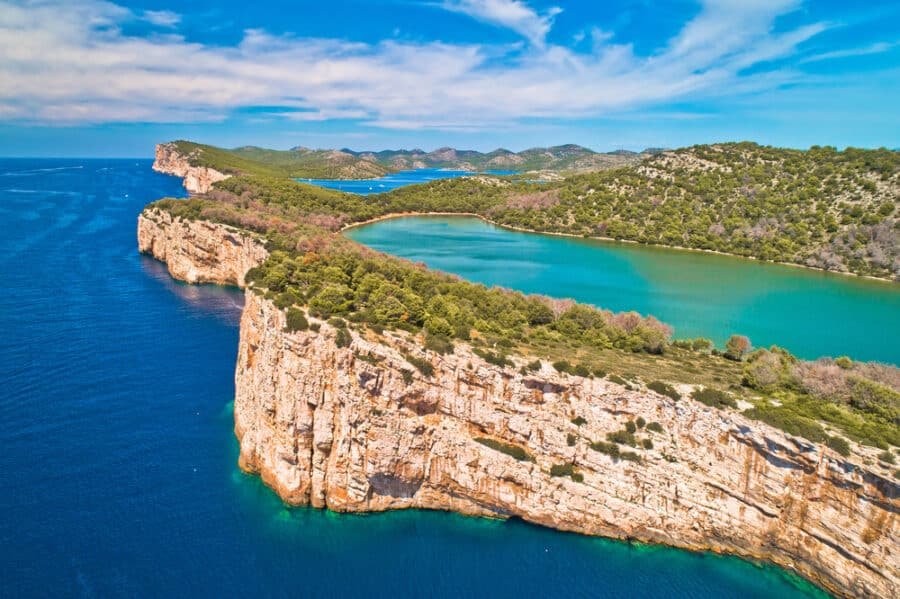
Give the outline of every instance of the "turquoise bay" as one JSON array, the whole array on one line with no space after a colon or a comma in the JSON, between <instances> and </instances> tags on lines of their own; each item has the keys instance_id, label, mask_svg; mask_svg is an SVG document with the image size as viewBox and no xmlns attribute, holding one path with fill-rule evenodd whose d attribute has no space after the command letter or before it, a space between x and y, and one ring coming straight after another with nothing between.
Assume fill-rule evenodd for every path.
<instances>
[{"instance_id":1,"label":"turquoise bay","mask_svg":"<svg viewBox=\"0 0 900 599\"><path fill-rule=\"evenodd\" d=\"M804 358L847 355L859 360L876 360L900 365L900 285L712 254L511 231L471 217L406 217L386 220L348 230L345 234L362 244L482 283L585 302L616 311L631 310L653 315L675 327L676 338L707 336L721 345L731 333L748 335L756 347L777 344Z\"/></svg>"}]
</instances>

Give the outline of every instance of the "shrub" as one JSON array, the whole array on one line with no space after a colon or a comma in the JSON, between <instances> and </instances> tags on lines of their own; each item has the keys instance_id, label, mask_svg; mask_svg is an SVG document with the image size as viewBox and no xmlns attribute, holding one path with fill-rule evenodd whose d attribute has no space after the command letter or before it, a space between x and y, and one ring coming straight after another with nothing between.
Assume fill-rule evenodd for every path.
<instances>
[{"instance_id":1,"label":"shrub","mask_svg":"<svg viewBox=\"0 0 900 599\"><path fill-rule=\"evenodd\" d=\"M577 436L571 433L567 434L567 445L571 447L576 445L577 440Z\"/></svg>"},{"instance_id":2,"label":"shrub","mask_svg":"<svg viewBox=\"0 0 900 599\"><path fill-rule=\"evenodd\" d=\"M400 372L405 384L408 385L412 383L414 379L413 378L413 374L411 370L405 369L401 369Z\"/></svg>"},{"instance_id":3,"label":"shrub","mask_svg":"<svg viewBox=\"0 0 900 599\"><path fill-rule=\"evenodd\" d=\"M527 372L536 372L540 370L542 365L540 360L537 359L530 362L523 367Z\"/></svg>"},{"instance_id":4,"label":"shrub","mask_svg":"<svg viewBox=\"0 0 900 599\"><path fill-rule=\"evenodd\" d=\"M293 332L307 330L309 327L309 323L303 310L292 307L288 309L286 317L286 331Z\"/></svg>"},{"instance_id":5,"label":"shrub","mask_svg":"<svg viewBox=\"0 0 900 599\"><path fill-rule=\"evenodd\" d=\"M654 448L652 440L648 439L643 439L642 442L643 449L650 450Z\"/></svg>"},{"instance_id":6,"label":"shrub","mask_svg":"<svg viewBox=\"0 0 900 599\"><path fill-rule=\"evenodd\" d=\"M337 328L335 338L335 343L337 347L347 347L351 344L352 340L352 336L349 331L345 328Z\"/></svg>"},{"instance_id":7,"label":"shrub","mask_svg":"<svg viewBox=\"0 0 900 599\"><path fill-rule=\"evenodd\" d=\"M453 343L449 338L437 335L427 334L425 337L425 349L430 350L442 355L453 353L454 347Z\"/></svg>"},{"instance_id":8,"label":"shrub","mask_svg":"<svg viewBox=\"0 0 900 599\"><path fill-rule=\"evenodd\" d=\"M681 395L670 385L661 381L653 381L647 385L648 389L649 389L677 401L681 399Z\"/></svg>"},{"instance_id":9,"label":"shrub","mask_svg":"<svg viewBox=\"0 0 900 599\"><path fill-rule=\"evenodd\" d=\"M571 420L572 423L579 427L587 423L587 420L581 416L577 416Z\"/></svg>"},{"instance_id":10,"label":"shrub","mask_svg":"<svg viewBox=\"0 0 900 599\"><path fill-rule=\"evenodd\" d=\"M625 430L620 430L612 433L608 433L606 437L609 442L627 445L634 447L637 445L637 441L633 434Z\"/></svg>"},{"instance_id":11,"label":"shrub","mask_svg":"<svg viewBox=\"0 0 900 599\"><path fill-rule=\"evenodd\" d=\"M744 412L745 416L763 421L790 434L797 435L814 442L825 442L827 437L822 426L813 420L795 413L790 410L768 405L759 405Z\"/></svg>"},{"instance_id":12,"label":"shrub","mask_svg":"<svg viewBox=\"0 0 900 599\"><path fill-rule=\"evenodd\" d=\"M726 349L723 355L727 358L736 361L741 361L746 353L750 350L751 346L750 340L746 336L738 335L733 335L726 341Z\"/></svg>"},{"instance_id":13,"label":"shrub","mask_svg":"<svg viewBox=\"0 0 900 599\"><path fill-rule=\"evenodd\" d=\"M571 476L574 471L575 473L575 466L571 464L555 464L550 467L550 476Z\"/></svg>"},{"instance_id":14,"label":"shrub","mask_svg":"<svg viewBox=\"0 0 900 599\"><path fill-rule=\"evenodd\" d=\"M587 367L582 364L579 364L574 366L571 370L572 374L582 377L587 377L591 375L591 371Z\"/></svg>"},{"instance_id":15,"label":"shrub","mask_svg":"<svg viewBox=\"0 0 900 599\"><path fill-rule=\"evenodd\" d=\"M523 448L517 445L502 442L494 439L482 437L478 437L473 440L485 446L510 456L519 461L534 461L533 457Z\"/></svg>"},{"instance_id":16,"label":"shrub","mask_svg":"<svg viewBox=\"0 0 900 599\"><path fill-rule=\"evenodd\" d=\"M631 421L627 421L625 424L625 429L629 434L633 434L636 432L637 428L635 422Z\"/></svg>"},{"instance_id":17,"label":"shrub","mask_svg":"<svg viewBox=\"0 0 900 599\"><path fill-rule=\"evenodd\" d=\"M615 459L619 459L620 453L619 446L615 443L608 443L600 441L590 443L589 447L593 450L610 456Z\"/></svg>"},{"instance_id":18,"label":"shrub","mask_svg":"<svg viewBox=\"0 0 900 599\"><path fill-rule=\"evenodd\" d=\"M425 359L418 358L408 354L404 354L404 359L419 370L425 377L431 377L434 373L434 368L431 362Z\"/></svg>"},{"instance_id":19,"label":"shrub","mask_svg":"<svg viewBox=\"0 0 900 599\"><path fill-rule=\"evenodd\" d=\"M474 348L473 352L487 362L494 365L502 367L513 366L513 362L504 355L500 353L496 353L489 350L485 350L478 348Z\"/></svg>"},{"instance_id":20,"label":"shrub","mask_svg":"<svg viewBox=\"0 0 900 599\"><path fill-rule=\"evenodd\" d=\"M662 433L664 432L664 430L660 423L654 421L646 424L646 430L651 432Z\"/></svg>"},{"instance_id":21,"label":"shrub","mask_svg":"<svg viewBox=\"0 0 900 599\"><path fill-rule=\"evenodd\" d=\"M853 364L852 360L846 356L841 356L834 360L834 363L841 368L846 370L852 368Z\"/></svg>"},{"instance_id":22,"label":"shrub","mask_svg":"<svg viewBox=\"0 0 900 599\"><path fill-rule=\"evenodd\" d=\"M636 420L636 424L639 429L645 427L646 423L645 419L643 417L639 416Z\"/></svg>"},{"instance_id":23,"label":"shrub","mask_svg":"<svg viewBox=\"0 0 900 599\"><path fill-rule=\"evenodd\" d=\"M727 407L737 408L737 401L728 393L712 388L707 387L700 389L694 389L691 394L691 398L704 404L713 407L721 409Z\"/></svg>"},{"instance_id":24,"label":"shrub","mask_svg":"<svg viewBox=\"0 0 900 599\"><path fill-rule=\"evenodd\" d=\"M581 480L575 482L583 482L583 476L576 472L574 465L570 463L565 464L561 464L551 465L550 474L553 477L558 477L567 476L575 480L575 476L577 475L581 476Z\"/></svg>"},{"instance_id":25,"label":"shrub","mask_svg":"<svg viewBox=\"0 0 900 599\"><path fill-rule=\"evenodd\" d=\"M640 462L641 460L640 456L636 452L625 451L620 453L620 458L624 460L635 462Z\"/></svg>"},{"instance_id":26,"label":"shrub","mask_svg":"<svg viewBox=\"0 0 900 599\"><path fill-rule=\"evenodd\" d=\"M561 373L569 373L572 369L572 365L566 360L562 360L553 362L552 367L553 365L554 369Z\"/></svg>"},{"instance_id":27,"label":"shrub","mask_svg":"<svg viewBox=\"0 0 900 599\"><path fill-rule=\"evenodd\" d=\"M604 369L600 368L594 368L593 371L594 376L598 378L602 378L606 377L607 373Z\"/></svg>"},{"instance_id":28,"label":"shrub","mask_svg":"<svg viewBox=\"0 0 900 599\"><path fill-rule=\"evenodd\" d=\"M631 390L631 386L628 381L619 376L615 374L608 375L608 380L613 383L623 386Z\"/></svg>"},{"instance_id":29,"label":"shrub","mask_svg":"<svg viewBox=\"0 0 900 599\"><path fill-rule=\"evenodd\" d=\"M843 456L848 457L851 452L849 443L844 438L835 436L829 436L826 441L827 446Z\"/></svg>"},{"instance_id":30,"label":"shrub","mask_svg":"<svg viewBox=\"0 0 900 599\"><path fill-rule=\"evenodd\" d=\"M896 462L895 456L888 450L882 452L878 455L878 459L882 462L889 464L895 464Z\"/></svg>"},{"instance_id":31,"label":"shrub","mask_svg":"<svg viewBox=\"0 0 900 599\"><path fill-rule=\"evenodd\" d=\"M309 325L309 329L314 332L319 332L321 328L321 327L320 323L310 323Z\"/></svg>"}]
</instances>

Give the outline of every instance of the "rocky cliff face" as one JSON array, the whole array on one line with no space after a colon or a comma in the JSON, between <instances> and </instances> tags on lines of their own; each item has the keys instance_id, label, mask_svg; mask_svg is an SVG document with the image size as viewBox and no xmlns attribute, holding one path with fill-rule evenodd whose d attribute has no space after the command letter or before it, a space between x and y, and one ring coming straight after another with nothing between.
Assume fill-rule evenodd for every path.
<instances>
[{"instance_id":1,"label":"rocky cliff face","mask_svg":"<svg viewBox=\"0 0 900 599\"><path fill-rule=\"evenodd\" d=\"M413 508L451 510L469 514L504 518L514 516L557 529L727 553L767 560L791 569L844 596L898 596L898 485L870 471L857 456L850 459L732 412L713 409L688 399L677 402L649 391L631 391L608 381L561 375L548 366L531 376L488 364L461 345L449 356L426 355L415 340L399 334L354 336L350 347L337 348L334 329L325 323L319 332L284 332L284 312L250 291L242 318L236 375L235 431L240 443L240 466L257 474L289 504L322 507L344 512ZM231 244L246 256L216 253L229 242L213 237L235 233L204 223L179 223L145 215L139 228L140 248L170 262L170 271L180 279L243 283L239 265L252 263L263 254L250 243ZM640 428L635 436L652 441L652 449L630 449L640 461L615 458L589 445L639 419L658 424L659 433ZM430 361L435 373L425 377L404 356Z\"/></svg>"},{"instance_id":2,"label":"rocky cliff face","mask_svg":"<svg viewBox=\"0 0 900 599\"><path fill-rule=\"evenodd\" d=\"M184 187L191 193L207 193L214 183L229 178L229 175L207 167L190 165L190 157L180 153L173 143L157 144L155 155L155 160L152 168L159 172L176 176L183 178Z\"/></svg>"},{"instance_id":3,"label":"rocky cliff face","mask_svg":"<svg viewBox=\"0 0 900 599\"><path fill-rule=\"evenodd\" d=\"M170 274L176 279L192 283L211 283L237 285L244 288L244 276L248 270L264 261L268 254L261 241L245 232L228 226L202 221L190 221L174 218L167 212L148 208L138 218L137 234L139 251L149 254L166 263Z\"/></svg>"}]
</instances>

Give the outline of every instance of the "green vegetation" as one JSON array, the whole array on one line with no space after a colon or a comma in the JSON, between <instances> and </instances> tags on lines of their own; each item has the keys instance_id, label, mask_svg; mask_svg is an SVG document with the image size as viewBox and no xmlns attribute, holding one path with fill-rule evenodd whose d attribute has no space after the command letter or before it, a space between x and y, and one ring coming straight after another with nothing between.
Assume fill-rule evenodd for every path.
<instances>
[{"instance_id":1,"label":"green vegetation","mask_svg":"<svg viewBox=\"0 0 900 599\"><path fill-rule=\"evenodd\" d=\"M605 442L599 441L590 444L590 448L595 451L608 455L616 460L623 460L635 462L640 462L640 457L637 453L629 451L621 451L618 444L615 442Z\"/></svg>"},{"instance_id":2,"label":"green vegetation","mask_svg":"<svg viewBox=\"0 0 900 599\"><path fill-rule=\"evenodd\" d=\"M584 479L583 474L579 473L571 463L562 464L552 465L549 473L553 477L560 477L567 476L576 482L583 482Z\"/></svg>"},{"instance_id":3,"label":"green vegetation","mask_svg":"<svg viewBox=\"0 0 900 599\"><path fill-rule=\"evenodd\" d=\"M681 399L680 393L672 386L662 381L653 381L647 385L648 389L677 401Z\"/></svg>"},{"instance_id":4,"label":"green vegetation","mask_svg":"<svg viewBox=\"0 0 900 599\"><path fill-rule=\"evenodd\" d=\"M473 440L485 446L510 456L519 461L534 461L534 458L523 448L517 445L502 442L494 439L482 437L478 437Z\"/></svg>"},{"instance_id":5,"label":"green vegetation","mask_svg":"<svg viewBox=\"0 0 900 599\"><path fill-rule=\"evenodd\" d=\"M660 423L654 421L647 424L646 429L647 431L659 433L665 432Z\"/></svg>"},{"instance_id":6,"label":"green vegetation","mask_svg":"<svg viewBox=\"0 0 900 599\"><path fill-rule=\"evenodd\" d=\"M581 416L577 416L570 421L575 425L580 427L587 423L587 420Z\"/></svg>"},{"instance_id":7,"label":"green vegetation","mask_svg":"<svg viewBox=\"0 0 900 599\"><path fill-rule=\"evenodd\" d=\"M567 433L567 445L571 447L575 446L577 442L577 436L571 433Z\"/></svg>"},{"instance_id":8,"label":"green vegetation","mask_svg":"<svg viewBox=\"0 0 900 599\"><path fill-rule=\"evenodd\" d=\"M309 327L309 323L303 310L294 307L290 307L287 312L286 319L286 329L291 332L307 330Z\"/></svg>"},{"instance_id":9,"label":"green vegetation","mask_svg":"<svg viewBox=\"0 0 900 599\"><path fill-rule=\"evenodd\" d=\"M408 354L404 354L404 359L420 371L424 376L429 377L433 376L434 372L434 368L431 362L425 359L418 358Z\"/></svg>"},{"instance_id":10,"label":"green vegetation","mask_svg":"<svg viewBox=\"0 0 900 599\"><path fill-rule=\"evenodd\" d=\"M737 408L737 401L729 394L720 390L708 388L696 389L691 393L691 398L712 407L722 409L728 407Z\"/></svg>"}]
</instances>

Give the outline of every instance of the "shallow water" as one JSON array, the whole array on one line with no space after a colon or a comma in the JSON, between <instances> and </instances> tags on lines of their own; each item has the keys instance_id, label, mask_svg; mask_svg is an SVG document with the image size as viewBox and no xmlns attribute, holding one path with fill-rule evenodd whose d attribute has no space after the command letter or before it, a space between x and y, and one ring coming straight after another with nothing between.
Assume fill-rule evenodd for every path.
<instances>
[{"instance_id":1,"label":"shallow water","mask_svg":"<svg viewBox=\"0 0 900 599\"><path fill-rule=\"evenodd\" d=\"M745 334L758 346L780 345L805 358L845 355L862 360L876 360L900 365L900 285L711 254L510 231L471 217L407 217L382 221L347 231L347 236L381 251L398 255L478 282L585 302L616 311L633 310L652 315L674 326L676 337L708 336L721 345L731 333Z\"/></svg>"},{"instance_id":2,"label":"shallow water","mask_svg":"<svg viewBox=\"0 0 900 599\"><path fill-rule=\"evenodd\" d=\"M367 516L344 516L316 510L284 508L271 491L236 469L237 449L232 430L233 375L242 295L234 289L176 284L158 262L136 254L135 221L142 206L158 197L181 194L180 181L151 172L149 160L0 160L0 372L3 425L0 429L0 596L351 596L514 597L563 595L577 597L810 597L819 592L776 568L756 566L737 559L621 543L554 532L517 522L499 522L417 511Z\"/></svg>"},{"instance_id":3,"label":"shallow water","mask_svg":"<svg viewBox=\"0 0 900 599\"><path fill-rule=\"evenodd\" d=\"M404 186L428 182L433 180L476 175L471 171L433 169L416 169L389 174L380 178L357 180L300 179L296 179L299 181L337 190L364 195L386 192ZM502 175L511 175L516 171L494 170L487 170L485 174Z\"/></svg>"}]
</instances>

